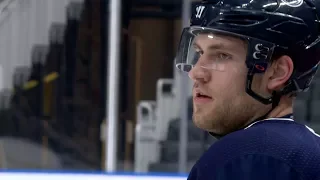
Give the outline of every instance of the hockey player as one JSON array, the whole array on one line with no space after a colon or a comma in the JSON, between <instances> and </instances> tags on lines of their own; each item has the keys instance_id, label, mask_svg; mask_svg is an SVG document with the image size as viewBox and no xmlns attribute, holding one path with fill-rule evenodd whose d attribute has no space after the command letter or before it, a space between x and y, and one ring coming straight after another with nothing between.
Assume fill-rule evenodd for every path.
<instances>
[{"instance_id":1,"label":"hockey player","mask_svg":"<svg viewBox=\"0 0 320 180\"><path fill-rule=\"evenodd\" d=\"M199 3L193 8L190 26L183 30L176 59L176 67L188 73L194 84L193 89L193 99L194 109L193 120L195 125L220 139L208 149L192 168L188 179L193 180L320 180L320 137L310 128L302 124L295 122L292 115L294 98L297 94L308 89L311 81L317 70L320 57L320 0L209 0Z\"/></svg>"}]
</instances>

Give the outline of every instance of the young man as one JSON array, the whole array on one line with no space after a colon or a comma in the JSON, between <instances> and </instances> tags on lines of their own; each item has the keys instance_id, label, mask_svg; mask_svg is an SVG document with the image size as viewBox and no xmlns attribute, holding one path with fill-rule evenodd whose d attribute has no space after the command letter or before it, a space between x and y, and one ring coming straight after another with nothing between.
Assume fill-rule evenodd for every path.
<instances>
[{"instance_id":1,"label":"young man","mask_svg":"<svg viewBox=\"0 0 320 180\"><path fill-rule=\"evenodd\" d=\"M297 93L307 90L319 64L320 54L320 0L208 0L198 4L193 8L190 27L184 29L181 38L176 60L176 65L180 70L185 71L194 82L193 91L193 99L194 109L193 120L196 126L205 130L219 139L199 160L192 169L188 179L193 180L313 180L320 180L320 137L310 128L294 121L292 115L294 99Z\"/></svg>"}]
</instances>

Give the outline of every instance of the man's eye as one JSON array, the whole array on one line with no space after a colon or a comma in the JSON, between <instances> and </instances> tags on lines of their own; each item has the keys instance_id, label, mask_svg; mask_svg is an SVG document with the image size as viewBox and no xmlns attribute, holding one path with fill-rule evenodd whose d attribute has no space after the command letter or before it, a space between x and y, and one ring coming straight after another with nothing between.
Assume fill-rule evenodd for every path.
<instances>
[{"instance_id":1,"label":"man's eye","mask_svg":"<svg viewBox=\"0 0 320 180\"><path fill-rule=\"evenodd\" d=\"M228 54L224 53L213 53L215 54L211 54L210 56L212 59L219 60L227 60L231 58L232 57Z\"/></svg>"},{"instance_id":2,"label":"man's eye","mask_svg":"<svg viewBox=\"0 0 320 180\"><path fill-rule=\"evenodd\" d=\"M219 59L224 60L229 59L232 57L228 54L224 53L219 53L218 56Z\"/></svg>"}]
</instances>

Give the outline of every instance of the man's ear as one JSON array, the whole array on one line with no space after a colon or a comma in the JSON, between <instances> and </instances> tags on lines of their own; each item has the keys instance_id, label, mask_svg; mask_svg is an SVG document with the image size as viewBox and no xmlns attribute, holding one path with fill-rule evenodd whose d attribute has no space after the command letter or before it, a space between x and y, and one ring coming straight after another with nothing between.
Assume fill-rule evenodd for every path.
<instances>
[{"instance_id":1,"label":"man's ear","mask_svg":"<svg viewBox=\"0 0 320 180\"><path fill-rule=\"evenodd\" d=\"M284 87L285 84L291 76L293 72L294 67L292 59L288 56L287 55L283 55L277 59L275 59L270 67L268 84L267 85L268 89L273 91L274 90L279 90Z\"/></svg>"}]
</instances>

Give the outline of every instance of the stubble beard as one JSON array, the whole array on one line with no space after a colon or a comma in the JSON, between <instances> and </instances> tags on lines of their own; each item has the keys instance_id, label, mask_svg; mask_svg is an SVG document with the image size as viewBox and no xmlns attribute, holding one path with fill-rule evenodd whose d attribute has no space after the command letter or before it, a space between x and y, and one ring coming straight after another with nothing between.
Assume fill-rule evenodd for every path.
<instances>
[{"instance_id":1,"label":"stubble beard","mask_svg":"<svg viewBox=\"0 0 320 180\"><path fill-rule=\"evenodd\" d=\"M212 104L205 107L198 107L194 106L193 121L196 126L206 131L221 135L225 135L245 127L244 126L250 121L252 121L252 119L254 112L258 108L256 104L250 103L245 103L244 99L241 98L237 101L233 100L229 101L224 101L218 104Z\"/></svg>"}]
</instances>

